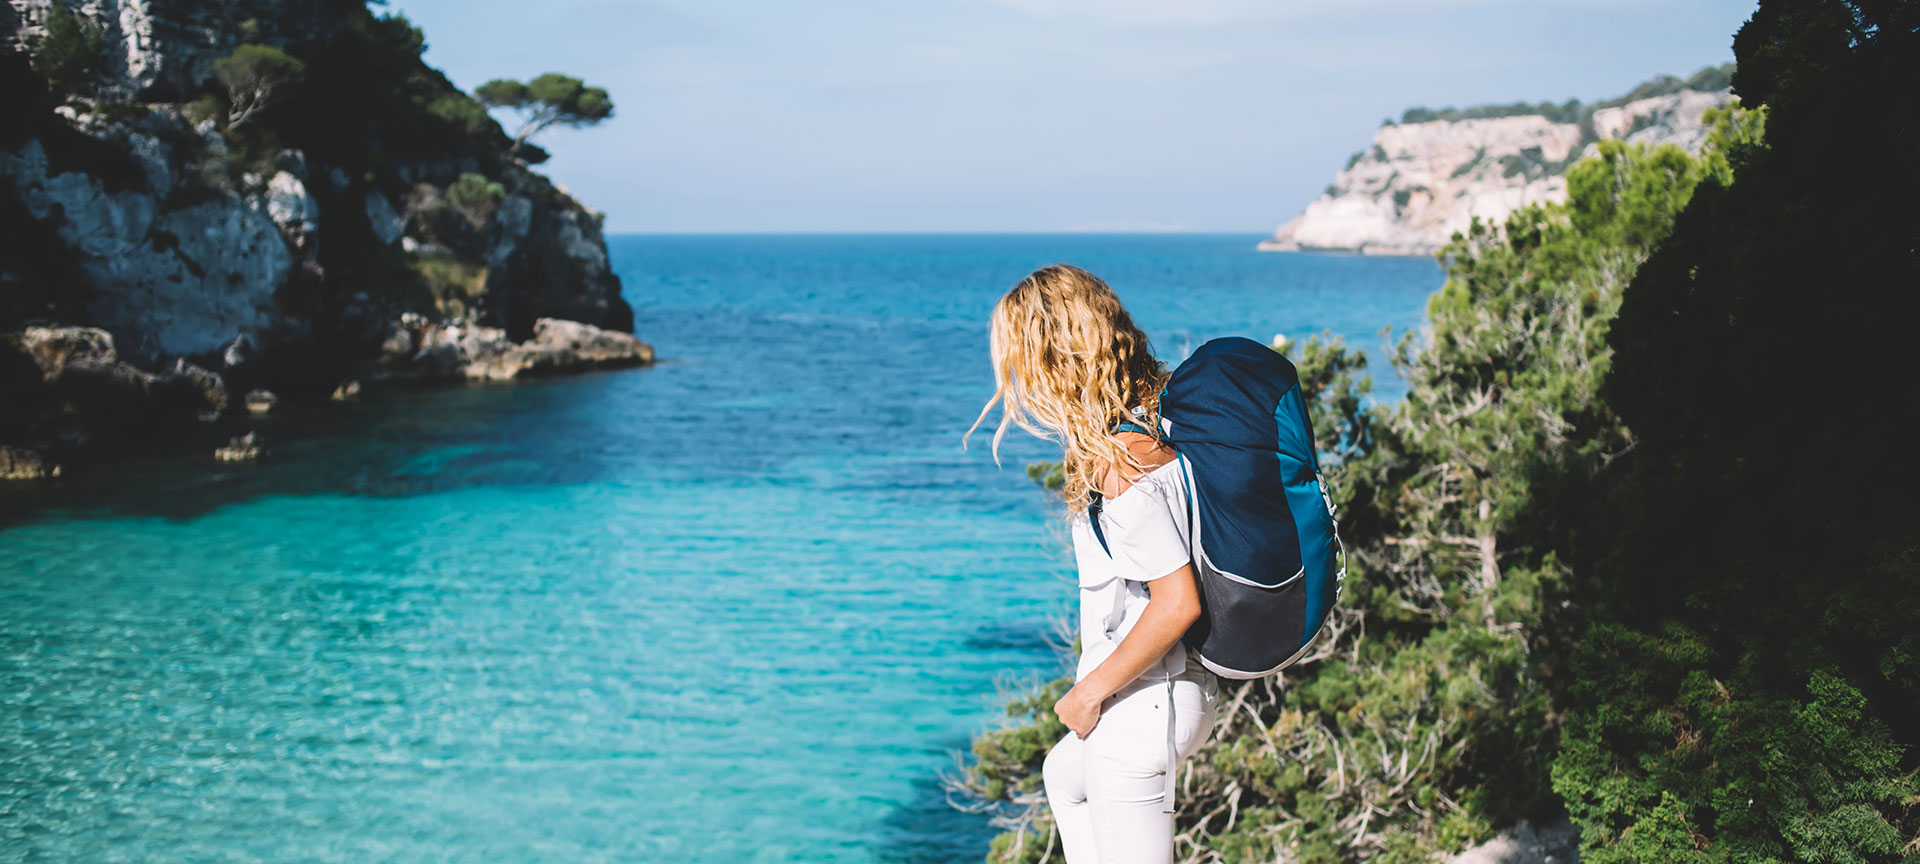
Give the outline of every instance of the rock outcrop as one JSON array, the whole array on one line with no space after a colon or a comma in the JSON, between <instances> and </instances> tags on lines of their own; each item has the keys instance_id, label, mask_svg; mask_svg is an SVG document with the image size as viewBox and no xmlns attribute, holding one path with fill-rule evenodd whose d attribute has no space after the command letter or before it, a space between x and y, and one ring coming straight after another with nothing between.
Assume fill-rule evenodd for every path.
<instances>
[{"instance_id":1,"label":"rock outcrop","mask_svg":"<svg viewBox=\"0 0 1920 864\"><path fill-rule=\"evenodd\" d=\"M51 453L136 441L158 426L192 423L216 417L228 406L225 385L218 374L180 359L166 372L152 373L121 359L111 334L100 328L32 327L0 337L0 400L8 410L0 418L0 434L9 445Z\"/></svg>"},{"instance_id":2,"label":"rock outcrop","mask_svg":"<svg viewBox=\"0 0 1920 864\"><path fill-rule=\"evenodd\" d=\"M1483 843L1447 858L1445 864L1578 864L1580 835L1567 819L1563 818L1537 827L1524 820Z\"/></svg>"},{"instance_id":3,"label":"rock outcrop","mask_svg":"<svg viewBox=\"0 0 1920 864\"><path fill-rule=\"evenodd\" d=\"M1499 223L1520 206L1566 199L1565 170L1575 161L1594 152L1599 139L1618 139L1651 145L1672 144L1697 152L1709 133L1702 119L1707 109L1726 105L1731 98L1727 90L1685 90L1596 107L1570 122L1536 114L1394 123L1380 127L1369 150L1356 154L1323 194L1258 247L1268 251L1332 250L1394 255L1430 254L1446 244L1453 233L1466 230L1475 218Z\"/></svg>"},{"instance_id":4,"label":"rock outcrop","mask_svg":"<svg viewBox=\"0 0 1920 864\"><path fill-rule=\"evenodd\" d=\"M29 451L66 461L80 442L118 440L113 425L144 417L185 422L246 413L249 392L267 390L294 401L358 392L360 382L502 379L528 374L650 363L652 349L630 335L633 316L609 261L598 214L508 153L509 141L484 110L419 59L423 38L401 18L375 16L358 3L321 0L10 0L0 6L0 276L0 442L10 446L9 472L29 474ZM303 63L299 102L231 122L214 63L243 45L267 46ZM86 73L59 79L44 60L49 25L62 15L89 34L98 50L67 64Z\"/></svg>"},{"instance_id":5,"label":"rock outcrop","mask_svg":"<svg viewBox=\"0 0 1920 864\"><path fill-rule=\"evenodd\" d=\"M250 432L244 435L230 438L227 444L214 451L215 460L222 462L236 462L257 461L266 455L266 449L256 433Z\"/></svg>"},{"instance_id":6,"label":"rock outcrop","mask_svg":"<svg viewBox=\"0 0 1920 864\"><path fill-rule=\"evenodd\" d=\"M0 151L0 177L31 217L51 227L78 262L87 295L83 305L89 321L123 335L130 356L154 358L170 355L190 356L215 351L238 335L263 333L276 323L275 295L295 268L293 232L309 233L314 209L301 177L285 169L248 187L210 189L185 206L168 206L181 185L192 183L172 163L172 149L154 131L191 132L173 118L151 113L137 124L87 123L90 133L101 140L125 140L140 148L140 183L115 189L99 176L82 171L58 171L50 165L45 144L37 137L10 151Z\"/></svg>"},{"instance_id":7,"label":"rock outcrop","mask_svg":"<svg viewBox=\"0 0 1920 864\"><path fill-rule=\"evenodd\" d=\"M644 365L653 362L652 348L628 334L561 319L543 318L536 321L533 338L515 342L504 329L454 322L435 321L411 313L396 321L368 378L375 381L437 379L508 380L528 375Z\"/></svg>"}]
</instances>

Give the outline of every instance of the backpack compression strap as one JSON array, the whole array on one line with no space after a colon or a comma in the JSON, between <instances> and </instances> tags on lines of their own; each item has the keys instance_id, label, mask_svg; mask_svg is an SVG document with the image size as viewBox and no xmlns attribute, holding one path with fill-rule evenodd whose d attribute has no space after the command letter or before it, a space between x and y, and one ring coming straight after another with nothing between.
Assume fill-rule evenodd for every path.
<instances>
[{"instance_id":1,"label":"backpack compression strap","mask_svg":"<svg viewBox=\"0 0 1920 864\"><path fill-rule=\"evenodd\" d=\"M1162 812L1171 813L1175 811L1178 753L1175 721L1174 678L1169 676L1166 680L1167 737L1167 761L1164 776ZM1156 440L1165 440L1165 433L1157 431L1152 431L1136 423L1123 421L1115 425L1114 432L1128 431L1150 436ZM1101 500L1097 493L1091 508L1091 523L1096 536L1105 551L1108 546L1099 526L1100 506ZM1147 420L1144 409L1135 409L1135 418L1143 421ZM1192 490L1189 482L1187 489L1190 512ZM1180 456L1185 471L1184 456ZM1125 595L1123 590L1121 598L1123 604Z\"/></svg>"}]
</instances>

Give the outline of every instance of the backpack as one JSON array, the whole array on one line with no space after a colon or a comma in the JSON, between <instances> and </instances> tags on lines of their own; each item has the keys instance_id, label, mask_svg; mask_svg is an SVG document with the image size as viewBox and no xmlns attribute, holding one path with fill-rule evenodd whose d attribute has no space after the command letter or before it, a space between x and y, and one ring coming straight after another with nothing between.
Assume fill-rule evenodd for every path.
<instances>
[{"instance_id":1,"label":"backpack","mask_svg":"<svg viewBox=\"0 0 1920 864\"><path fill-rule=\"evenodd\" d=\"M1204 611L1182 640L1203 665L1223 678L1250 679L1274 675L1303 656L1324 627L1345 575L1344 550L1337 537L1332 500L1319 473L1307 403L1294 366L1284 355L1249 338L1231 337L1207 341L1174 371L1160 401L1161 437L1178 451L1187 471L1194 571Z\"/></svg>"}]
</instances>

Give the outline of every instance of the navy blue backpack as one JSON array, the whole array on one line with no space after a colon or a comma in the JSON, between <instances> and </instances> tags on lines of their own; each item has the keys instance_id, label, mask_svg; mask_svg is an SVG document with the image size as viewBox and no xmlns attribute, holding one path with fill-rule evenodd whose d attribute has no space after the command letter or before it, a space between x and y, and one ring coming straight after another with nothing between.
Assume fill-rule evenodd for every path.
<instances>
[{"instance_id":1,"label":"navy blue backpack","mask_svg":"<svg viewBox=\"0 0 1920 864\"><path fill-rule=\"evenodd\" d=\"M1331 499L1319 474L1308 408L1294 365L1281 353L1248 338L1230 337L1206 342L1175 370L1161 399L1161 436L1177 450L1187 469L1195 576L1205 611L1184 637L1190 652L1217 675L1240 680L1273 675L1302 657L1323 628L1344 579L1344 552L1338 541Z\"/></svg>"}]
</instances>

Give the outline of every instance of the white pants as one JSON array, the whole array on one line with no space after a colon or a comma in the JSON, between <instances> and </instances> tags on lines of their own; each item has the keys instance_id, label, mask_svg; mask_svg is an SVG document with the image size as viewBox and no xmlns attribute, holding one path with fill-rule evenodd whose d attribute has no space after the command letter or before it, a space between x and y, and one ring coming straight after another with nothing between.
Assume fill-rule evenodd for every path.
<instances>
[{"instance_id":1,"label":"white pants","mask_svg":"<svg viewBox=\"0 0 1920 864\"><path fill-rule=\"evenodd\" d=\"M1178 765L1198 750L1212 731L1219 702L1218 680L1196 661L1172 682L1173 736L1179 762L1169 766L1168 728L1169 684L1165 681L1134 681L1103 702L1101 718L1086 740L1069 731L1049 752L1042 767L1045 787L1067 864L1171 864L1174 815L1163 806L1169 773L1177 777Z\"/></svg>"}]
</instances>

